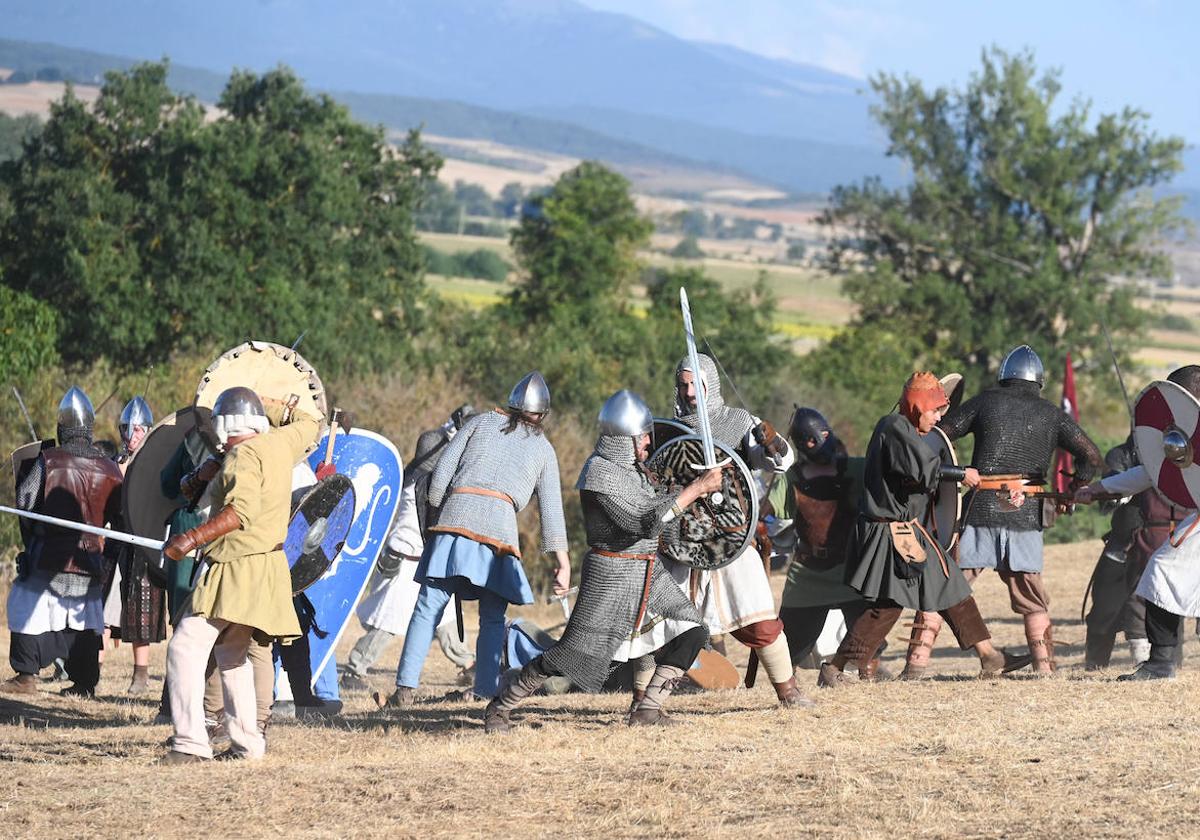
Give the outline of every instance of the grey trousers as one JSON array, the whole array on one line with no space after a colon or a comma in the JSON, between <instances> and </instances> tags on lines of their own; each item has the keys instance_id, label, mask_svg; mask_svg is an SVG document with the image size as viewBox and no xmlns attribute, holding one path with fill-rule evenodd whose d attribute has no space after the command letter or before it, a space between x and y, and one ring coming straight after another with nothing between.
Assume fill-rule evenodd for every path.
<instances>
[{"instance_id":1,"label":"grey trousers","mask_svg":"<svg viewBox=\"0 0 1200 840\"><path fill-rule=\"evenodd\" d=\"M398 635L378 628L369 628L354 646L346 661L346 671L354 676L365 679L369 669L379 658L387 647ZM474 664L474 653L469 645L459 641L456 629L447 624L435 629L435 637L444 655L459 668L466 668Z\"/></svg>"}]
</instances>

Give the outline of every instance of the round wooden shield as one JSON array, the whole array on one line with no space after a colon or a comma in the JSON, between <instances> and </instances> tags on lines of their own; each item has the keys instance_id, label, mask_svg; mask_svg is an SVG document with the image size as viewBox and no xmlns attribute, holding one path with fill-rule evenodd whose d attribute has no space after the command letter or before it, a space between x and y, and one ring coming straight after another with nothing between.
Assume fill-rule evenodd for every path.
<instances>
[{"instance_id":1,"label":"round wooden shield","mask_svg":"<svg viewBox=\"0 0 1200 840\"><path fill-rule=\"evenodd\" d=\"M1200 506L1200 469L1195 462L1200 453L1200 402L1185 389L1170 381L1156 381L1147 386L1138 397L1134 405L1133 436L1139 458L1159 493L1172 504L1193 509Z\"/></svg>"},{"instance_id":2,"label":"round wooden shield","mask_svg":"<svg viewBox=\"0 0 1200 840\"><path fill-rule=\"evenodd\" d=\"M342 474L334 474L318 483L301 499L291 518L283 549L288 560L294 594L301 592L323 577L345 542L355 512L355 492L351 478Z\"/></svg>"},{"instance_id":3,"label":"round wooden shield","mask_svg":"<svg viewBox=\"0 0 1200 840\"><path fill-rule=\"evenodd\" d=\"M961 514L961 498L958 482L950 479L940 481L934 492L928 509L926 527L947 552L951 551L957 541L958 533L957 525ZM957 466L958 460L952 443L940 428L934 427L931 432L923 437L924 442L940 456L942 463Z\"/></svg>"},{"instance_id":4,"label":"round wooden shield","mask_svg":"<svg viewBox=\"0 0 1200 840\"><path fill-rule=\"evenodd\" d=\"M206 370L197 386L194 407L211 409L219 394L230 387L241 386L250 388L261 396L283 400L294 394L301 397L297 409L321 419L323 430L326 424L327 408L325 389L314 368L296 351L281 345L259 341L249 341L223 353ZM203 419L202 430L207 424L207 419ZM308 451L313 451L315 444Z\"/></svg>"},{"instance_id":5,"label":"round wooden shield","mask_svg":"<svg viewBox=\"0 0 1200 840\"><path fill-rule=\"evenodd\" d=\"M163 540L169 517L183 503L181 499L169 497L163 493L161 482L162 471L184 441L185 437L196 426L196 412L189 406L164 417L155 425L129 463L125 473L122 497L122 509L126 529L136 535L159 540ZM151 566L161 563L161 552L137 547Z\"/></svg>"},{"instance_id":6,"label":"round wooden shield","mask_svg":"<svg viewBox=\"0 0 1200 840\"><path fill-rule=\"evenodd\" d=\"M651 451L656 451L669 441L684 435L694 434L693 430L681 421L665 418L654 418L654 423L652 433Z\"/></svg>"},{"instance_id":7,"label":"round wooden shield","mask_svg":"<svg viewBox=\"0 0 1200 840\"><path fill-rule=\"evenodd\" d=\"M757 486L752 472L731 447L719 441L714 441L718 461L731 460L731 465L724 470L721 506L714 505L711 498L701 498L685 511L677 527L668 526L659 545L661 555L694 568L708 570L721 568L733 562L752 543L758 519ZM659 447L647 463L668 485L681 488L692 482L700 472L692 465L704 463L701 439L698 435L689 434L676 437Z\"/></svg>"}]
</instances>

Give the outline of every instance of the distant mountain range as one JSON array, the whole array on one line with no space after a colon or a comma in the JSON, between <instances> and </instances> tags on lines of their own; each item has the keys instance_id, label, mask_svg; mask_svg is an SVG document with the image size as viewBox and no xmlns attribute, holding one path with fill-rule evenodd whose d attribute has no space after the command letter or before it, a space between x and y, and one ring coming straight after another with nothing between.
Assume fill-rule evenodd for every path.
<instances>
[{"instance_id":1,"label":"distant mountain range","mask_svg":"<svg viewBox=\"0 0 1200 840\"><path fill-rule=\"evenodd\" d=\"M813 66L761 57L729 46L686 41L626 15L596 11L575 0L243 0L207 0L203 3L154 0L0 0L1 29L5 38L41 41L140 59L169 57L180 65L173 78L183 78L185 67L206 68L224 78L233 66L263 70L285 62L316 89L359 94L357 98L337 93L362 116L404 128L392 120L425 121L431 131L467 137L446 125L509 126L510 134L553 138L533 147L559 152L568 141L583 149L620 141L626 153L678 156L733 169L794 192L815 193L876 173L894 184L904 177L899 166L884 156L885 140L869 117L867 83ZM1183 186L1200 187L1200 160L1193 153Z\"/></svg>"},{"instance_id":2,"label":"distant mountain range","mask_svg":"<svg viewBox=\"0 0 1200 840\"><path fill-rule=\"evenodd\" d=\"M233 66L263 70L285 62L316 89L454 102L575 124L613 138L740 171L793 192L823 193L831 186L875 173L898 180L899 169L883 157L881 140L868 115L863 82L816 67L768 59L725 46L685 41L627 16L595 11L573 0L295 0L210 0L204 3L166 3L155 0L0 0L3 37L56 44L142 60L167 56L180 65L226 74Z\"/></svg>"}]
</instances>

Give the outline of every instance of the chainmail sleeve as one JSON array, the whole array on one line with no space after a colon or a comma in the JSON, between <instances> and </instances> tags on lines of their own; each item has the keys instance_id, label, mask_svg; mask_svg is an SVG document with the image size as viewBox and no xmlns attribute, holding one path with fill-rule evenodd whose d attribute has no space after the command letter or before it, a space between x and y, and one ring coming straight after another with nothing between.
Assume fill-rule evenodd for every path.
<instances>
[{"instance_id":1,"label":"chainmail sleeve","mask_svg":"<svg viewBox=\"0 0 1200 840\"><path fill-rule=\"evenodd\" d=\"M589 493L589 500L598 505L605 515L618 530L641 539L656 538L666 525L662 518L678 498L679 492L660 491L651 495L622 495L582 492Z\"/></svg>"},{"instance_id":2,"label":"chainmail sleeve","mask_svg":"<svg viewBox=\"0 0 1200 840\"><path fill-rule=\"evenodd\" d=\"M15 501L18 508L25 510L34 510L42 498L45 476L45 460L40 454L32 463L29 470L21 481L16 492ZM23 517L19 519L19 528L23 539L27 544L33 533L33 522Z\"/></svg>"},{"instance_id":3,"label":"chainmail sleeve","mask_svg":"<svg viewBox=\"0 0 1200 840\"><path fill-rule=\"evenodd\" d=\"M537 481L537 491L542 533L542 552L568 551L568 543L562 501L558 460L553 448L547 445L548 453L542 472Z\"/></svg>"},{"instance_id":4,"label":"chainmail sleeve","mask_svg":"<svg viewBox=\"0 0 1200 840\"><path fill-rule=\"evenodd\" d=\"M1075 481L1079 483L1086 483L1096 475L1104 461L1100 451L1096 445L1081 428L1065 412L1061 412L1057 445L1072 455L1074 459Z\"/></svg>"},{"instance_id":5,"label":"chainmail sleeve","mask_svg":"<svg viewBox=\"0 0 1200 840\"><path fill-rule=\"evenodd\" d=\"M941 420L938 425L951 441L957 440L972 431L979 408L980 399L978 395L962 403L957 407L950 410Z\"/></svg>"}]
</instances>

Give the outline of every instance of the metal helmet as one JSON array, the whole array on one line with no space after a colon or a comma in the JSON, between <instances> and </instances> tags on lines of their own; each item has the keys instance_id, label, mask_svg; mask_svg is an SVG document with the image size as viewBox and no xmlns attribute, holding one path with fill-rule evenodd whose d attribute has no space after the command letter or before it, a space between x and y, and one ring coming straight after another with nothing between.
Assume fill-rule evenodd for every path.
<instances>
[{"instance_id":1,"label":"metal helmet","mask_svg":"<svg viewBox=\"0 0 1200 840\"><path fill-rule=\"evenodd\" d=\"M525 376L514 386L509 395L507 403L508 407L532 414L544 414L550 410L550 392L542 374L535 370Z\"/></svg>"},{"instance_id":2,"label":"metal helmet","mask_svg":"<svg viewBox=\"0 0 1200 840\"><path fill-rule=\"evenodd\" d=\"M65 394L59 404L57 414L57 424L60 429L90 429L94 426L95 416L93 405L86 393L76 386L72 386Z\"/></svg>"},{"instance_id":3,"label":"metal helmet","mask_svg":"<svg viewBox=\"0 0 1200 840\"><path fill-rule=\"evenodd\" d=\"M789 427L788 436L792 443L797 458L816 464L824 465L832 463L838 452L838 440L826 418L816 409L796 406Z\"/></svg>"},{"instance_id":4,"label":"metal helmet","mask_svg":"<svg viewBox=\"0 0 1200 840\"><path fill-rule=\"evenodd\" d=\"M652 432L654 419L650 410L642 398L635 393L626 389L622 389L613 394L604 404L598 415L599 431L601 435L636 437Z\"/></svg>"},{"instance_id":5,"label":"metal helmet","mask_svg":"<svg viewBox=\"0 0 1200 840\"><path fill-rule=\"evenodd\" d=\"M997 381L1002 382L1009 380L1021 380L1035 383L1041 388L1044 384L1044 368L1041 360L1035 351L1027 344L1022 344L1009 352L1004 359L1000 367Z\"/></svg>"},{"instance_id":6,"label":"metal helmet","mask_svg":"<svg viewBox=\"0 0 1200 840\"><path fill-rule=\"evenodd\" d=\"M450 419L455 429L461 429L467 420L479 413L471 404L463 404L452 412Z\"/></svg>"},{"instance_id":7,"label":"metal helmet","mask_svg":"<svg viewBox=\"0 0 1200 840\"><path fill-rule=\"evenodd\" d=\"M132 398L126 405L122 411L119 422L119 429L123 442L128 444L130 439L132 426L140 426L150 428L154 423L153 414L149 406L142 396L138 395Z\"/></svg>"},{"instance_id":8,"label":"metal helmet","mask_svg":"<svg viewBox=\"0 0 1200 840\"><path fill-rule=\"evenodd\" d=\"M212 413L212 422L220 444L224 447L229 437L269 431L269 423L260 398L252 389L242 386L235 386L222 391L213 404Z\"/></svg>"}]
</instances>

